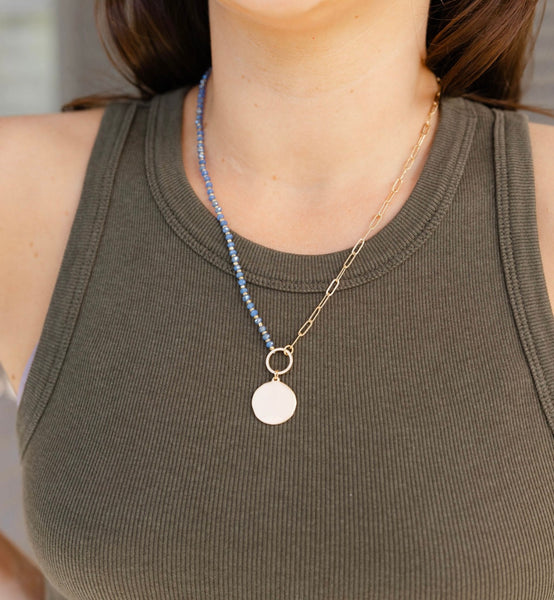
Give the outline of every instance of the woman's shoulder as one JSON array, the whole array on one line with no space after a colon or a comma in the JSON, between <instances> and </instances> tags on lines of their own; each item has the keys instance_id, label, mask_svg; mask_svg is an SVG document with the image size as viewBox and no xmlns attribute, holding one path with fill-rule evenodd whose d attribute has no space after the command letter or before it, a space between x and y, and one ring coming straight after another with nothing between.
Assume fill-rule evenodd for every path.
<instances>
[{"instance_id":1,"label":"woman's shoulder","mask_svg":"<svg viewBox=\"0 0 554 600\"><path fill-rule=\"evenodd\" d=\"M15 389L22 372L26 357L32 349L41 327L79 201L89 159L105 108L95 108L80 111L0 117L0 282L0 361L10 374L10 379Z\"/></svg>"},{"instance_id":2,"label":"woman's shoulder","mask_svg":"<svg viewBox=\"0 0 554 600\"><path fill-rule=\"evenodd\" d=\"M100 123L105 107L99 107L83 110L22 115L6 116L0 116L0 134L3 162L11 156L15 159L23 156L27 160L38 158L41 151L46 155L54 149L61 151L67 150L71 146L75 148L87 141Z\"/></svg>"},{"instance_id":3,"label":"woman's shoulder","mask_svg":"<svg viewBox=\"0 0 554 600\"><path fill-rule=\"evenodd\" d=\"M64 221L68 214L77 205L88 162L105 108L101 107L79 111L0 117L0 222L2 226L1 243L3 247L12 239L15 245L8 249L13 253L21 236L40 238L60 221ZM10 254L3 251L0 255L5 256Z\"/></svg>"},{"instance_id":4,"label":"woman's shoulder","mask_svg":"<svg viewBox=\"0 0 554 600\"><path fill-rule=\"evenodd\" d=\"M16 237L24 232L20 227L43 228L54 223L49 221L50 217L55 218L75 204L78 199L92 148L95 141L105 107L77 111L0 117L0 212L1 222L7 225Z\"/></svg>"},{"instance_id":5,"label":"woman's shoulder","mask_svg":"<svg viewBox=\"0 0 554 600\"><path fill-rule=\"evenodd\" d=\"M537 223L542 262L551 304L554 312L554 125L540 124L529 122L529 133L533 158L535 185Z\"/></svg>"},{"instance_id":6,"label":"woman's shoulder","mask_svg":"<svg viewBox=\"0 0 554 600\"><path fill-rule=\"evenodd\" d=\"M22 202L28 206L45 196L52 198L52 193L68 185L68 179L79 176L85 166L103 115L104 108L87 109L89 110L29 115L5 116L0 117L0 184L2 192L1 211L8 207L15 208L14 204Z\"/></svg>"},{"instance_id":7,"label":"woman's shoulder","mask_svg":"<svg viewBox=\"0 0 554 600\"><path fill-rule=\"evenodd\" d=\"M554 118L552 124L546 124L529 122L529 129L532 148L535 167L539 167L538 173L541 178L550 178L550 183L554 182L554 176L552 173L552 169L554 158Z\"/></svg>"}]
</instances>

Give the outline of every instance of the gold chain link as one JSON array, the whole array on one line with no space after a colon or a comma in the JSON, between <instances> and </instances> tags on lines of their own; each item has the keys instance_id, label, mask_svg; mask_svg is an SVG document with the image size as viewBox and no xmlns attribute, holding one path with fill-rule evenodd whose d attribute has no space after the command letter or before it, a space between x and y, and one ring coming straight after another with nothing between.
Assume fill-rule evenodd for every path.
<instances>
[{"instance_id":1,"label":"gold chain link","mask_svg":"<svg viewBox=\"0 0 554 600\"><path fill-rule=\"evenodd\" d=\"M423 143L430 129L431 120L433 116L438 108L441 94L440 82L440 78L437 78L439 89L436 94L427 118L421 130L419 138L412 150L410 155L404 165L402 172L393 185L391 190L386 198L377 214L373 217L368 230L364 236L355 244L337 276L332 280L327 289L323 298L307 320L298 331L296 339L284 348L294 353L294 346L300 338L304 336L309 330L319 315L324 305L337 289L344 273L352 263L363 247L366 240L371 231L375 228L377 224L383 217L392 200L398 192L402 184L407 173L413 165Z\"/></svg>"}]
</instances>

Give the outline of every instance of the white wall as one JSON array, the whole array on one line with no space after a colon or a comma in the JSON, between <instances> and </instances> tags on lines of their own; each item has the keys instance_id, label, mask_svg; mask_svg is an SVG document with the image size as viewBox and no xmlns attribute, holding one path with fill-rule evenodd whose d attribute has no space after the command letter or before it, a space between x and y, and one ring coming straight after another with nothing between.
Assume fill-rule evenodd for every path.
<instances>
[{"instance_id":1,"label":"white wall","mask_svg":"<svg viewBox=\"0 0 554 600\"><path fill-rule=\"evenodd\" d=\"M55 0L0 0L0 115L45 112L55 110L58 102L58 78Z\"/></svg>"}]
</instances>

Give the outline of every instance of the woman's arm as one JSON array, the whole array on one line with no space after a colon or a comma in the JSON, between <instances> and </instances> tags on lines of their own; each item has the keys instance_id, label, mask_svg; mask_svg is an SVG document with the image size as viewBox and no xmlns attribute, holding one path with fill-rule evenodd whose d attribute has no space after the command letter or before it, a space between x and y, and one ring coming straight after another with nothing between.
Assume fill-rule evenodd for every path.
<instances>
[{"instance_id":1,"label":"woman's arm","mask_svg":"<svg viewBox=\"0 0 554 600\"><path fill-rule=\"evenodd\" d=\"M44 577L40 571L29 558L24 555L21 551L0 532L0 597L3 600L42 600L44 597Z\"/></svg>"}]
</instances>

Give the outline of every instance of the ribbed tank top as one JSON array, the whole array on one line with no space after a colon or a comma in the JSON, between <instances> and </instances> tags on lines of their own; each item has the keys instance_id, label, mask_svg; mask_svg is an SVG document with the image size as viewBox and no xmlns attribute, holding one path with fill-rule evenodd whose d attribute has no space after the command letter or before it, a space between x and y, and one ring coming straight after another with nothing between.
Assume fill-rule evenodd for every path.
<instances>
[{"instance_id":1,"label":"ribbed tank top","mask_svg":"<svg viewBox=\"0 0 554 600\"><path fill-rule=\"evenodd\" d=\"M18 408L17 428L23 472L24 508L30 541L47 580L48 600L185 600L554 599L554 317L550 307L538 243L532 157L526 116L461 98L443 97L439 122L426 163L412 193L392 220L370 237L310 331L296 346L293 370L281 377L298 395L298 409L291 420L275 427L260 423L251 410L252 391L271 378L265 366L266 347L241 298L221 228L191 188L184 170L180 137L185 87L144 100L113 102L106 108L91 154L82 193L49 308ZM348 257L349 249L315 256L286 253L233 234L252 298L277 345L290 343ZM215 186L223 209L226 193Z\"/></svg>"}]
</instances>

